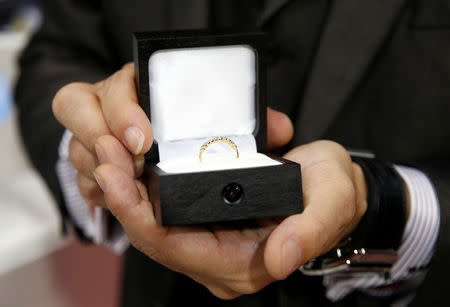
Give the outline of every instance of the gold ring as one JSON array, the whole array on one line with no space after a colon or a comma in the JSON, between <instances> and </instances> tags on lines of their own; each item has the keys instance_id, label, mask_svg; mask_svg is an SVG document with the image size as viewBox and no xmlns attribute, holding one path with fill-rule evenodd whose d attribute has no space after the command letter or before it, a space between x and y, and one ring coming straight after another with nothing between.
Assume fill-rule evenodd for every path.
<instances>
[{"instance_id":1,"label":"gold ring","mask_svg":"<svg viewBox=\"0 0 450 307\"><path fill-rule=\"evenodd\" d=\"M222 142L226 143L232 147L235 150L236 154L236 158L239 158L239 152L237 146L233 141L228 138L224 137L215 137L210 140L206 142L202 145L200 149L199 158L200 162L202 162L202 155L210 145L220 142Z\"/></svg>"}]
</instances>

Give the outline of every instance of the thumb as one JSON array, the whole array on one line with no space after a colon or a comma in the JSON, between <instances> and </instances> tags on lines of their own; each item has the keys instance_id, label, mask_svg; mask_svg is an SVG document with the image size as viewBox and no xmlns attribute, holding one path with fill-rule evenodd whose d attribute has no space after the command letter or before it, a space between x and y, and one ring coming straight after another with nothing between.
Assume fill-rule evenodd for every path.
<instances>
[{"instance_id":1,"label":"thumb","mask_svg":"<svg viewBox=\"0 0 450 307\"><path fill-rule=\"evenodd\" d=\"M287 115L281 112L276 111L270 108L267 108L267 149L275 149L284 145L285 145L292 139L294 130L293 125L291 121Z\"/></svg>"},{"instance_id":2,"label":"thumb","mask_svg":"<svg viewBox=\"0 0 450 307\"><path fill-rule=\"evenodd\" d=\"M280 280L287 278L292 272L300 267L304 263L318 254L318 250L323 248L325 238L324 231L319 228L322 226L316 219L312 219L309 213L305 212L301 214L289 217L280 224L272 233L268 239L264 256L267 269L271 276Z\"/></svg>"},{"instance_id":3,"label":"thumb","mask_svg":"<svg viewBox=\"0 0 450 307\"><path fill-rule=\"evenodd\" d=\"M345 233L355 215L354 198L355 194L351 183L341 176L334 176L333 173L339 172L335 169L323 170L329 179L319 176L308 182L308 174L305 174L304 194L305 206L303 213L290 216L283 221L270 235L267 242L264 258L269 273L276 279L283 279L307 261L325 253L338 243Z\"/></svg>"}]
</instances>

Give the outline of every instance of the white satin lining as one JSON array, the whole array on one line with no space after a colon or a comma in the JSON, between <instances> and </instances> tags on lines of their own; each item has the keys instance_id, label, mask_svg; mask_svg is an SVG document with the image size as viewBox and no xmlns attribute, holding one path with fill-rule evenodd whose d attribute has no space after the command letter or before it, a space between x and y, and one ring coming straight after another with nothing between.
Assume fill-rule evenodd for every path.
<instances>
[{"instance_id":1,"label":"white satin lining","mask_svg":"<svg viewBox=\"0 0 450 307\"><path fill-rule=\"evenodd\" d=\"M162 50L155 53L149 58L149 74L151 121L155 139L157 143L189 139L194 139L212 136L235 135L249 135L254 132L256 125L255 89L256 79L255 51L251 47L242 45L230 46Z\"/></svg>"}]
</instances>

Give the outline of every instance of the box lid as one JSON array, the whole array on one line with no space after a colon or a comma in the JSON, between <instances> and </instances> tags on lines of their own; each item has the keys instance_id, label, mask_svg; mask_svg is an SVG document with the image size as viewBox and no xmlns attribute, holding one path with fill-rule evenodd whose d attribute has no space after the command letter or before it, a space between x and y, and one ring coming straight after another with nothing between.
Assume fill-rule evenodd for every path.
<instances>
[{"instance_id":1,"label":"box lid","mask_svg":"<svg viewBox=\"0 0 450 307\"><path fill-rule=\"evenodd\" d=\"M264 33L210 33L203 31L173 31L171 32L142 32L134 34L134 56L139 102L150 118L154 132L155 142L167 142L218 136L243 135L254 135L258 151L264 151L266 144L265 68L264 63L265 44ZM154 161L159 161L155 144L147 157Z\"/></svg>"}]
</instances>

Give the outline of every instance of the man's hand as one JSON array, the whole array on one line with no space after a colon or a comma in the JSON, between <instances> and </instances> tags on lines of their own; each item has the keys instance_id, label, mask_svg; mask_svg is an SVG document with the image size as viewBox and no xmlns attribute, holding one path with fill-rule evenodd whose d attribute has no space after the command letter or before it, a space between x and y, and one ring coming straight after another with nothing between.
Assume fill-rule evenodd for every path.
<instances>
[{"instance_id":1,"label":"man's hand","mask_svg":"<svg viewBox=\"0 0 450 307\"><path fill-rule=\"evenodd\" d=\"M288 217L273 231L268 239L264 257L267 268L271 275L278 279L284 279L298 267L308 261L330 250L355 229L367 209L367 189L364 175L360 167L352 162L345 148L334 142L328 141L319 141L300 146L287 153L284 157L290 160L300 163L302 171L303 199L305 209L303 213Z\"/></svg>"},{"instance_id":2,"label":"man's hand","mask_svg":"<svg viewBox=\"0 0 450 307\"><path fill-rule=\"evenodd\" d=\"M213 294L221 298L230 299L245 294L255 293L273 281L285 278L303 263L331 249L342 238L354 229L365 211L365 181L360 168L352 163L344 148L333 142L321 141L299 147L288 153L286 157L302 163L303 191L305 210L302 214L290 216L280 223L276 220L262 220L256 228L237 229L218 227L207 228L201 227L163 227L156 222L152 205L148 200L146 187L118 167L114 163L101 165L96 171L96 177L105 194L107 207L121 223L135 247L156 261L172 269L188 276L207 287ZM111 142L111 146L122 146L118 143Z\"/></svg>"},{"instance_id":3,"label":"man's hand","mask_svg":"<svg viewBox=\"0 0 450 307\"><path fill-rule=\"evenodd\" d=\"M71 163L78 171L77 181L80 193L89 205L105 206L103 194L93 175L95 168L100 164L114 160L119 167L130 176L136 178L142 173L144 162L143 154L149 150L153 142L153 136L150 121L138 104L134 79L134 64L127 64L119 71L107 79L96 84L78 83L72 83L62 88L56 95L53 102L53 112L60 123L73 133L69 149L69 155ZM103 136L113 136L125 146L119 151L111 151L103 141L96 142Z\"/></svg>"},{"instance_id":4,"label":"man's hand","mask_svg":"<svg viewBox=\"0 0 450 307\"><path fill-rule=\"evenodd\" d=\"M138 180L143 168L143 154L149 150L153 141L152 129L149 120L137 102L133 65L129 64L108 79L93 85L78 83L67 85L56 95L53 106L55 115L62 124L74 134L70 146L70 160L78 172L78 186L83 197L89 204L107 207L122 224L133 245L153 259L174 270L183 273L207 287L212 293L221 298L233 298L243 294L256 292L275 280L285 278L302 263L330 249L356 226L366 208L365 182L360 168L352 163L346 151L336 143L321 141L298 147L285 156L289 159L302 163L303 191L305 211L301 214L291 216L280 223L276 220L262 220L256 228L235 229L219 227L208 228L196 227L163 227L155 221L152 205L148 200L146 187ZM268 146L274 148L288 143L293 134L292 124L284 114L268 109Z\"/></svg>"}]
</instances>

